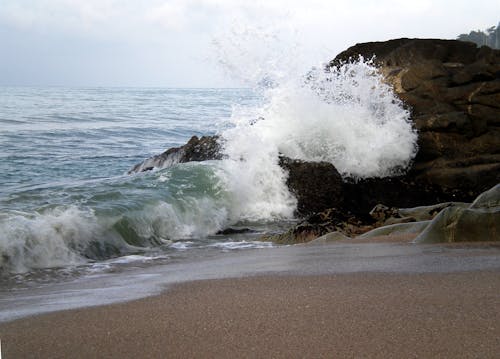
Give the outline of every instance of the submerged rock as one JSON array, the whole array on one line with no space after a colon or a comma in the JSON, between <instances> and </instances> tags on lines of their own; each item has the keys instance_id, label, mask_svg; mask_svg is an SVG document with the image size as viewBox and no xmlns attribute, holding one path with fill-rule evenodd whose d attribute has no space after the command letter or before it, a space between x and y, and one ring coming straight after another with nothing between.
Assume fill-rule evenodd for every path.
<instances>
[{"instance_id":1,"label":"submerged rock","mask_svg":"<svg viewBox=\"0 0 500 359\"><path fill-rule=\"evenodd\" d=\"M152 170L154 168L166 168L176 164L194 161L202 161L223 159L221 148L220 139L218 136L204 136L200 138L193 136L186 145L174 148L170 148L161 154L153 156L134 166L128 173L130 174Z\"/></svg>"},{"instance_id":2,"label":"submerged rock","mask_svg":"<svg viewBox=\"0 0 500 359\"><path fill-rule=\"evenodd\" d=\"M238 234L251 233L255 233L255 230L248 228L240 228L230 227L219 231L215 234L220 235L229 235Z\"/></svg>"}]
</instances>

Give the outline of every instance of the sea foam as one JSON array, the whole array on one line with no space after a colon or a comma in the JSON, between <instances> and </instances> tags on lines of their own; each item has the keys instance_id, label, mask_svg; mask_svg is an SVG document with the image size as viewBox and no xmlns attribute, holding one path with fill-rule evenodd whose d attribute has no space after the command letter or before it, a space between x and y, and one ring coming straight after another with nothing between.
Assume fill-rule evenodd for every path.
<instances>
[{"instance_id":1,"label":"sea foam","mask_svg":"<svg viewBox=\"0 0 500 359\"><path fill-rule=\"evenodd\" d=\"M343 176L356 179L387 176L400 173L407 167L416 153L417 135L409 119L410 114L383 79L372 61L361 58L330 69L322 65L304 73L284 60L289 58L281 54L278 61L260 55L250 67L241 63L230 66L232 71L249 72L246 83L255 87L262 99L258 105L235 106L230 117L219 132L225 156L224 160L201 163L178 164L148 173L130 176L108 183L103 179L83 188L67 186L55 190L62 192L87 193L88 202L58 204L29 213L5 211L0 216L0 269L9 272L23 272L31 269L70 265L137 253L155 247L176 248L176 240L195 242L232 225L243 223L247 225L293 219L297 201L286 186L287 174L279 165L279 155L309 161L326 161L332 163ZM222 53L241 53L238 49ZM233 45L242 46L240 41L232 41ZM230 64L230 59L226 57L222 63Z\"/></svg>"}]
</instances>

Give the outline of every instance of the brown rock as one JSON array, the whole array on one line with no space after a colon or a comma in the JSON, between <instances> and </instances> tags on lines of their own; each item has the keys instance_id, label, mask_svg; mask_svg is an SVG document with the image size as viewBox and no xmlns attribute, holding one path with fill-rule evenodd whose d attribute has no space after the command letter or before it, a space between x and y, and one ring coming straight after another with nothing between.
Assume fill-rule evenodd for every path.
<instances>
[{"instance_id":1,"label":"brown rock","mask_svg":"<svg viewBox=\"0 0 500 359\"><path fill-rule=\"evenodd\" d=\"M412 111L412 119L419 132L419 152L410 171L413 181L439 186L443 193L468 194L464 197L454 199L467 200L499 182L500 176L500 123L500 50L494 50L486 47L478 48L472 43L450 40L422 39L397 39L384 42L357 44L337 56L329 65L333 66L357 58L361 55L365 58L375 57L375 61L386 81L393 86L396 93Z\"/></svg>"},{"instance_id":2,"label":"brown rock","mask_svg":"<svg viewBox=\"0 0 500 359\"><path fill-rule=\"evenodd\" d=\"M280 166L288 172L287 184L290 190L296 197L298 201L297 208L298 215L306 215L316 212L320 212L328 208L336 207L339 208L343 206L343 182L339 173L331 163L323 162L307 162L284 157L280 157Z\"/></svg>"}]
</instances>

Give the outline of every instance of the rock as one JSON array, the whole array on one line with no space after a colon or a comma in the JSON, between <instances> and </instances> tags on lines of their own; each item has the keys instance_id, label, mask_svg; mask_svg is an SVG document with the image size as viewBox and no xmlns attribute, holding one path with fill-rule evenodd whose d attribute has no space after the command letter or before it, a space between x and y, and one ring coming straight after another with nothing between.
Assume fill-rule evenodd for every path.
<instances>
[{"instance_id":1,"label":"rock","mask_svg":"<svg viewBox=\"0 0 500 359\"><path fill-rule=\"evenodd\" d=\"M330 232L307 243L307 245L318 245L331 243L336 242L342 240L350 240L350 238L340 232L336 231L334 232Z\"/></svg>"},{"instance_id":2,"label":"rock","mask_svg":"<svg viewBox=\"0 0 500 359\"><path fill-rule=\"evenodd\" d=\"M471 195L458 190L450 189L444 189L439 186L422 181L414 180L410 174L407 175L387 178L372 178L345 182L343 187L344 203L343 208L349 211L360 218L367 220L371 220L369 213L376 205L382 203L388 207L399 208L403 208L435 204L435 203L452 201L458 198L468 200L472 200Z\"/></svg>"},{"instance_id":3,"label":"rock","mask_svg":"<svg viewBox=\"0 0 500 359\"><path fill-rule=\"evenodd\" d=\"M280 166L288 173L287 184L290 190L295 196L298 202L297 207L298 214L302 216L323 211L329 208L341 208L343 205L343 182L339 173L331 163L323 162L307 162L298 160L294 160L284 157L280 157Z\"/></svg>"},{"instance_id":4,"label":"rock","mask_svg":"<svg viewBox=\"0 0 500 359\"><path fill-rule=\"evenodd\" d=\"M371 210L369 214L376 222L378 226L383 225L421 221L433 219L437 214L445 208L456 206L464 208L469 207L470 203L458 202L447 202L438 204L426 206L422 206L411 208L402 208L388 207L382 204L378 204Z\"/></svg>"},{"instance_id":5,"label":"rock","mask_svg":"<svg viewBox=\"0 0 500 359\"><path fill-rule=\"evenodd\" d=\"M475 209L490 210L500 207L500 184L497 184L496 186L478 196L474 202L470 206L471 209Z\"/></svg>"},{"instance_id":6,"label":"rock","mask_svg":"<svg viewBox=\"0 0 500 359\"><path fill-rule=\"evenodd\" d=\"M437 215L428 226L415 240L416 243L436 243L459 242L492 241L500 241L500 185L496 185L495 187L479 196L468 208L463 208L458 206L446 208Z\"/></svg>"},{"instance_id":7,"label":"rock","mask_svg":"<svg viewBox=\"0 0 500 359\"><path fill-rule=\"evenodd\" d=\"M324 162L312 163L281 157L280 164L289 174L287 182L289 189L298 199L297 213L302 217L331 208L337 208L367 223L373 220L368 213L376 204L381 203L389 207L405 208L457 201L470 202L482 192L500 182L500 50L493 50L485 47L477 48L474 44L452 40L416 39L397 39L384 42L374 42L355 45L337 56L328 66L335 66L352 58L376 56L375 61L386 82L392 85L396 94L411 110L411 119L419 133L419 152L406 174L390 178L342 179L333 165ZM195 136L186 145L170 149L135 166L129 173L139 172L183 162L223 159L220 140L217 136L199 138ZM417 217L400 213L393 221L402 221L404 217Z\"/></svg>"},{"instance_id":8,"label":"rock","mask_svg":"<svg viewBox=\"0 0 500 359\"><path fill-rule=\"evenodd\" d=\"M333 208L331 208L320 213L316 213L307 217L307 218L283 233L264 236L260 239L282 244L292 244L308 242L319 237L332 232L340 232L347 236L354 236L363 233L372 228L372 227L350 214Z\"/></svg>"},{"instance_id":9,"label":"rock","mask_svg":"<svg viewBox=\"0 0 500 359\"><path fill-rule=\"evenodd\" d=\"M200 138L193 136L188 142L187 144L180 147L171 148L162 153L163 154L153 156L134 166L128 173L130 174L152 170L154 168L166 168L178 163L183 163L193 161L201 161L222 159L223 155L222 154L220 140L218 136L204 136Z\"/></svg>"},{"instance_id":10,"label":"rock","mask_svg":"<svg viewBox=\"0 0 500 359\"><path fill-rule=\"evenodd\" d=\"M439 187L441 194L436 202L446 200L455 200L468 201L500 181L500 50L494 50L487 47L477 48L475 44L453 40L419 39L397 39L384 42L375 42L358 44L339 54L329 65L334 66L351 59L375 57L375 62L387 83L391 84L399 98L411 109L413 123L419 132L419 151L412 167L406 176L415 182ZM388 205L390 201L378 201Z\"/></svg>"},{"instance_id":11,"label":"rock","mask_svg":"<svg viewBox=\"0 0 500 359\"><path fill-rule=\"evenodd\" d=\"M400 216L397 208L392 207L390 208L382 204L377 204L369 213L370 215L376 222L383 223L390 218L399 218L402 216Z\"/></svg>"},{"instance_id":12,"label":"rock","mask_svg":"<svg viewBox=\"0 0 500 359\"><path fill-rule=\"evenodd\" d=\"M248 228L240 228L230 227L219 231L215 234L220 235L227 235L238 234L251 233L255 233L255 230Z\"/></svg>"},{"instance_id":13,"label":"rock","mask_svg":"<svg viewBox=\"0 0 500 359\"><path fill-rule=\"evenodd\" d=\"M444 209L450 207L454 207L467 208L471 204L462 202L447 202L441 203L435 205L414 207L415 208L404 208L398 209L398 213L400 216L409 217L415 218L416 221L421 221L430 220L434 218L440 212Z\"/></svg>"},{"instance_id":14,"label":"rock","mask_svg":"<svg viewBox=\"0 0 500 359\"><path fill-rule=\"evenodd\" d=\"M357 237L358 238L366 238L366 239L375 237L392 235L411 234L418 234L422 232L429 225L430 221L421 221L417 222L405 223L395 224L389 225L376 228Z\"/></svg>"},{"instance_id":15,"label":"rock","mask_svg":"<svg viewBox=\"0 0 500 359\"><path fill-rule=\"evenodd\" d=\"M416 220L414 217L408 216L407 217L389 218L383 223L384 226L396 224L400 224L407 223L416 222Z\"/></svg>"}]
</instances>

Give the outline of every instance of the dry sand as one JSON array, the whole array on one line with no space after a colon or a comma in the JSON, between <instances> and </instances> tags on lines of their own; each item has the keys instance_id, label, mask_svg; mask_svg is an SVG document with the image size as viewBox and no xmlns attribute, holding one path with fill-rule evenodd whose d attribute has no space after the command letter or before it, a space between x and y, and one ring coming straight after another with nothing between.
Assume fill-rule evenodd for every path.
<instances>
[{"instance_id":1,"label":"dry sand","mask_svg":"<svg viewBox=\"0 0 500 359\"><path fill-rule=\"evenodd\" d=\"M470 272L449 274L402 274L366 273L295 277L289 276L271 276L201 281L177 285L161 295L127 303L47 314L0 324L3 358L220 358L495 358L500 358L500 272Z\"/></svg>"}]
</instances>

